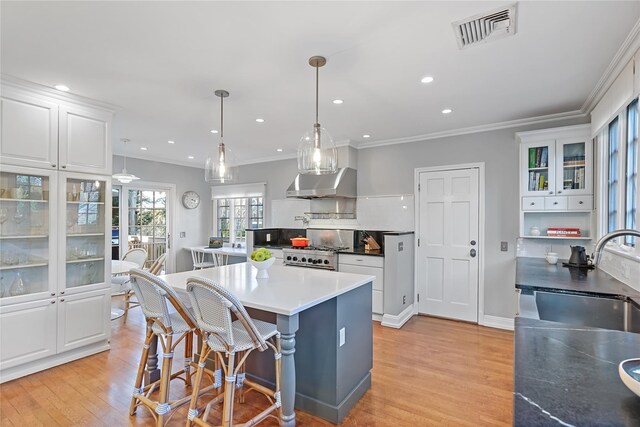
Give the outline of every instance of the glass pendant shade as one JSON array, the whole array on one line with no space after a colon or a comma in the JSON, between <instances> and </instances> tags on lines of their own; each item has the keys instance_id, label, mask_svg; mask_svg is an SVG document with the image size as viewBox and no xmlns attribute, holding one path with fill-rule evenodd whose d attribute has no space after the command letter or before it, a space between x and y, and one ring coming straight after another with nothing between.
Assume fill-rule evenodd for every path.
<instances>
[{"instance_id":1,"label":"glass pendant shade","mask_svg":"<svg viewBox=\"0 0 640 427\"><path fill-rule=\"evenodd\" d=\"M226 147L224 143L220 143L217 148L216 152L209 155L207 158L205 166L205 181L211 183L229 183L237 180L237 168L233 159L233 153Z\"/></svg>"},{"instance_id":2,"label":"glass pendant shade","mask_svg":"<svg viewBox=\"0 0 640 427\"><path fill-rule=\"evenodd\" d=\"M208 156L205 165L205 181L209 183L230 183L237 180L238 170L233 153L224 145L224 98L229 97L229 92L224 90L216 90L215 95L221 98L220 135L220 142L215 151Z\"/></svg>"},{"instance_id":3,"label":"glass pendant shade","mask_svg":"<svg viewBox=\"0 0 640 427\"><path fill-rule=\"evenodd\" d=\"M337 169L337 150L333 139L326 129L317 124L314 128L303 135L298 145L297 160L298 158L298 171L302 174L313 174L317 175L335 173Z\"/></svg>"},{"instance_id":4,"label":"glass pendant shade","mask_svg":"<svg viewBox=\"0 0 640 427\"><path fill-rule=\"evenodd\" d=\"M319 79L319 68L326 64L326 58L319 56L314 56L309 59L309 64L316 69L315 118L315 123L312 130L305 133L301 138L298 145L297 159L298 163L298 172L301 174L309 174L318 175L335 173L337 170L337 150L334 142L327 130L320 125L318 119Z\"/></svg>"}]
</instances>

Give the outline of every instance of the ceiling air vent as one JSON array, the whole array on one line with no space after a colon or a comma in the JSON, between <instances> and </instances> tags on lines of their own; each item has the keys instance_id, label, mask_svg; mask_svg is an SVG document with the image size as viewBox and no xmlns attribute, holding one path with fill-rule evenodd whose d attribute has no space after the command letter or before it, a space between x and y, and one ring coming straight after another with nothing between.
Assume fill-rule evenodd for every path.
<instances>
[{"instance_id":1,"label":"ceiling air vent","mask_svg":"<svg viewBox=\"0 0 640 427\"><path fill-rule=\"evenodd\" d=\"M463 49L469 46L490 41L507 36L516 34L516 3L508 7L497 9L490 12L481 14L459 21L452 23L459 48Z\"/></svg>"}]
</instances>

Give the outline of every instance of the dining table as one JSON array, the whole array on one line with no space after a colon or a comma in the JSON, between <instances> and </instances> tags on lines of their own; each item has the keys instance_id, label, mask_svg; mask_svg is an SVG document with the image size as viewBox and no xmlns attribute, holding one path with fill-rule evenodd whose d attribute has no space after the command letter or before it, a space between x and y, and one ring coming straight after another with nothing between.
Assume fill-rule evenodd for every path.
<instances>
[{"instance_id":1,"label":"dining table","mask_svg":"<svg viewBox=\"0 0 640 427\"><path fill-rule=\"evenodd\" d=\"M295 407L337 424L341 422L358 400L371 386L370 371L373 363L371 307L373 276L295 267L276 264L269 268L269 278L256 278L257 269L248 262L158 276L176 290L181 299L189 300L186 289L189 278L194 277L210 280L227 288L248 310L251 316L275 323L281 335L282 355L281 385L282 407L280 426L295 427ZM272 366L263 359L269 355L256 352L254 362L248 364L247 372L266 383L274 381L274 373L263 367ZM157 349L157 342L152 342L145 377L151 381L159 376Z\"/></svg>"}]
</instances>

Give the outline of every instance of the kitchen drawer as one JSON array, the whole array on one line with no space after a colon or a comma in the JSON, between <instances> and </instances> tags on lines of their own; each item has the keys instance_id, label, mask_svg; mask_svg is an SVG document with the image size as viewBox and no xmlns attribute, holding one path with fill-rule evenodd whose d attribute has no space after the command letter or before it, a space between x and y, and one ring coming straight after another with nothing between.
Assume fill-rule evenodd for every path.
<instances>
[{"instance_id":1,"label":"kitchen drawer","mask_svg":"<svg viewBox=\"0 0 640 427\"><path fill-rule=\"evenodd\" d=\"M535 210L544 210L544 197L522 197L522 211Z\"/></svg>"},{"instance_id":2,"label":"kitchen drawer","mask_svg":"<svg viewBox=\"0 0 640 427\"><path fill-rule=\"evenodd\" d=\"M593 196L568 196L568 210L592 210L593 204Z\"/></svg>"},{"instance_id":3,"label":"kitchen drawer","mask_svg":"<svg viewBox=\"0 0 640 427\"><path fill-rule=\"evenodd\" d=\"M380 256L362 255L340 254L338 256L339 260L339 264L361 265L371 267L384 268L384 257Z\"/></svg>"},{"instance_id":4,"label":"kitchen drawer","mask_svg":"<svg viewBox=\"0 0 640 427\"><path fill-rule=\"evenodd\" d=\"M384 313L383 308L383 302L384 300L383 295L383 291L375 290L373 290L372 295L372 312L376 314L382 314Z\"/></svg>"},{"instance_id":5,"label":"kitchen drawer","mask_svg":"<svg viewBox=\"0 0 640 427\"><path fill-rule=\"evenodd\" d=\"M545 197L544 202L545 210L567 210L567 196L557 196L555 197Z\"/></svg>"},{"instance_id":6,"label":"kitchen drawer","mask_svg":"<svg viewBox=\"0 0 640 427\"><path fill-rule=\"evenodd\" d=\"M377 267L372 267L365 265L357 265L345 264L340 262L338 271L342 272L365 275L371 275L375 276L373 283L373 290L376 291L376 290L381 291L384 289L384 269Z\"/></svg>"}]
</instances>

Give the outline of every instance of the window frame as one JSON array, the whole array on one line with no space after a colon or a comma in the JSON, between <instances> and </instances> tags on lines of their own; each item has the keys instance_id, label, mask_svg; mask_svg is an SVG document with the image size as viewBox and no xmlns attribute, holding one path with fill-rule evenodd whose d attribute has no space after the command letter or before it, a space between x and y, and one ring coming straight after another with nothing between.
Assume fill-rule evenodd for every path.
<instances>
[{"instance_id":1,"label":"window frame","mask_svg":"<svg viewBox=\"0 0 640 427\"><path fill-rule=\"evenodd\" d=\"M606 122L594 136L594 140L598 147L597 151L598 155L597 166L599 170L598 179L600 199L598 204L599 210L597 214L599 238L608 232L609 220L609 155L610 139L609 134L610 124L617 120L618 124L617 134L618 146L617 176L618 182L618 194L616 206L616 229L625 228L626 221L627 179L626 181L627 165L628 108L635 102L639 102L639 97L637 93L625 102L621 108L613 115ZM636 260L640 260L640 245L637 238L635 247L627 244L626 239L622 237L610 240L606 249L622 256ZM640 209L636 206L635 220L637 226L640 222ZM636 164L640 164L640 150L638 150ZM640 183L636 176L636 190Z\"/></svg>"},{"instance_id":2,"label":"window frame","mask_svg":"<svg viewBox=\"0 0 640 427\"><path fill-rule=\"evenodd\" d=\"M213 221L214 235L222 237L224 242L233 244L246 242L246 232L244 236L237 236L235 212L236 210L236 201L244 201L245 212L244 219L247 227L244 230L252 228L252 219L257 217L251 217L251 206L261 206L262 217L260 218L262 222L262 228L264 228L265 218L264 210L265 200L264 195L250 195L245 197L236 197L214 198L212 201ZM221 218L219 215L220 201L228 201L228 204L223 206L228 208L229 214L228 220L229 228L229 236L225 237L218 225ZM251 203L252 199L261 199L262 203L257 205Z\"/></svg>"}]
</instances>

